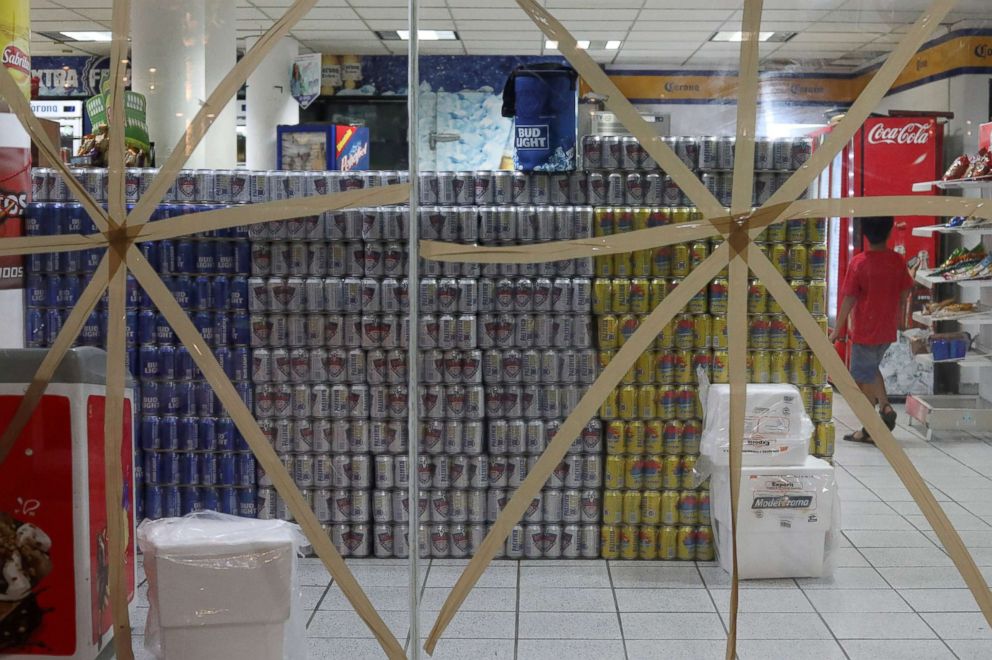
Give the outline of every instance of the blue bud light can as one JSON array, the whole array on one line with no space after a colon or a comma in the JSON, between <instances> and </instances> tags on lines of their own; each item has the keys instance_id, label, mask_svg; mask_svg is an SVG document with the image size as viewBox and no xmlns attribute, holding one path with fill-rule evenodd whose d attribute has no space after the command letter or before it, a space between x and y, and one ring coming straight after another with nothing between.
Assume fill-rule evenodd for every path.
<instances>
[{"instance_id":1,"label":"blue bud light can","mask_svg":"<svg viewBox=\"0 0 992 660\"><path fill-rule=\"evenodd\" d=\"M161 487L148 483L143 487L144 513L145 517L152 520L156 520L163 517L162 497Z\"/></svg>"},{"instance_id":2,"label":"blue bud light can","mask_svg":"<svg viewBox=\"0 0 992 660\"><path fill-rule=\"evenodd\" d=\"M194 486L199 484L199 459L200 455L190 452L177 453L179 469L179 484L183 486Z\"/></svg>"},{"instance_id":3,"label":"blue bud light can","mask_svg":"<svg viewBox=\"0 0 992 660\"><path fill-rule=\"evenodd\" d=\"M67 274L62 276L60 282L57 294L57 305L60 307L72 307L78 301L80 293L80 280L78 276Z\"/></svg>"},{"instance_id":4,"label":"blue bud light can","mask_svg":"<svg viewBox=\"0 0 992 660\"><path fill-rule=\"evenodd\" d=\"M249 241L245 240L234 241L233 248L234 252L233 254L234 272L240 275L247 275L250 271L251 245Z\"/></svg>"},{"instance_id":5,"label":"blue bud light can","mask_svg":"<svg viewBox=\"0 0 992 660\"><path fill-rule=\"evenodd\" d=\"M196 377L196 367L191 355L185 346L181 345L176 347L176 356L175 360L176 366L176 379L180 381L187 380L192 380Z\"/></svg>"},{"instance_id":6,"label":"blue bud light can","mask_svg":"<svg viewBox=\"0 0 992 660\"><path fill-rule=\"evenodd\" d=\"M45 273L46 255L42 254L28 254L25 258L25 265L27 272L34 273Z\"/></svg>"},{"instance_id":7,"label":"blue bud light can","mask_svg":"<svg viewBox=\"0 0 992 660\"><path fill-rule=\"evenodd\" d=\"M105 326L101 322L104 312L94 310L89 316L82 326L77 342L83 346L102 346L105 342Z\"/></svg>"},{"instance_id":8,"label":"blue bud light can","mask_svg":"<svg viewBox=\"0 0 992 660\"><path fill-rule=\"evenodd\" d=\"M253 518L257 517L257 494L255 486L238 489L238 510L237 515L242 517Z\"/></svg>"},{"instance_id":9,"label":"blue bud light can","mask_svg":"<svg viewBox=\"0 0 992 660\"><path fill-rule=\"evenodd\" d=\"M199 310L208 310L214 307L210 278L204 275L198 275L193 280L193 285L191 293L191 302L192 308Z\"/></svg>"},{"instance_id":10,"label":"blue bud light can","mask_svg":"<svg viewBox=\"0 0 992 660\"><path fill-rule=\"evenodd\" d=\"M178 303L185 309L191 309L192 299L191 291L192 289L192 280L187 274L175 275L172 281L173 285L172 292Z\"/></svg>"},{"instance_id":11,"label":"blue bud light can","mask_svg":"<svg viewBox=\"0 0 992 660\"><path fill-rule=\"evenodd\" d=\"M202 511L202 505L200 497L200 488L189 487L180 489L180 513L184 516L194 512Z\"/></svg>"},{"instance_id":12,"label":"blue bud light can","mask_svg":"<svg viewBox=\"0 0 992 660\"><path fill-rule=\"evenodd\" d=\"M229 307L230 287L230 279L226 276L220 275L213 278L211 284L211 293L213 306L224 308Z\"/></svg>"},{"instance_id":13,"label":"blue bud light can","mask_svg":"<svg viewBox=\"0 0 992 660\"><path fill-rule=\"evenodd\" d=\"M34 273L29 273L26 277L26 299L28 307L43 307L47 305L48 293L48 281L46 277L40 274Z\"/></svg>"},{"instance_id":14,"label":"blue bud light can","mask_svg":"<svg viewBox=\"0 0 992 660\"><path fill-rule=\"evenodd\" d=\"M191 273L195 272L195 252L192 238L181 238L176 240L175 251L175 272L185 274Z\"/></svg>"},{"instance_id":15,"label":"blue bud light can","mask_svg":"<svg viewBox=\"0 0 992 660\"><path fill-rule=\"evenodd\" d=\"M248 306L248 278L242 275L238 275L231 278L229 284L229 293L227 303L231 309L240 310L247 310Z\"/></svg>"},{"instance_id":16,"label":"blue bud light can","mask_svg":"<svg viewBox=\"0 0 992 660\"><path fill-rule=\"evenodd\" d=\"M139 344L149 344L157 341L156 334L156 313L150 309L142 309L138 315L138 331L137 336Z\"/></svg>"},{"instance_id":17,"label":"blue bud light can","mask_svg":"<svg viewBox=\"0 0 992 660\"><path fill-rule=\"evenodd\" d=\"M218 493L220 508L220 512L231 515L237 515L238 507L237 491L233 488L228 487L218 488Z\"/></svg>"},{"instance_id":18,"label":"blue bud light can","mask_svg":"<svg viewBox=\"0 0 992 660\"><path fill-rule=\"evenodd\" d=\"M236 485L243 486L254 486L256 481L256 461L254 455L250 453L241 453L235 454L235 469Z\"/></svg>"},{"instance_id":19,"label":"blue bud light can","mask_svg":"<svg viewBox=\"0 0 992 660\"><path fill-rule=\"evenodd\" d=\"M178 432L178 418L174 415L162 415L159 424L159 449L173 451L177 450L179 445Z\"/></svg>"},{"instance_id":20,"label":"blue bud light can","mask_svg":"<svg viewBox=\"0 0 992 660\"><path fill-rule=\"evenodd\" d=\"M126 307L129 309L138 309L141 302L141 287L134 275L128 274L126 280Z\"/></svg>"},{"instance_id":21,"label":"blue bud light can","mask_svg":"<svg viewBox=\"0 0 992 660\"><path fill-rule=\"evenodd\" d=\"M153 344L140 345L139 352L139 371L141 379L158 379L161 374L161 366L159 360L159 354L158 347Z\"/></svg>"},{"instance_id":22,"label":"blue bud light can","mask_svg":"<svg viewBox=\"0 0 992 660\"><path fill-rule=\"evenodd\" d=\"M137 346L137 337L138 315L137 309L128 308L126 311L125 324L125 334L126 344L131 347Z\"/></svg>"},{"instance_id":23,"label":"blue bud light can","mask_svg":"<svg viewBox=\"0 0 992 660\"><path fill-rule=\"evenodd\" d=\"M236 480L235 455L231 452L217 452L218 476L218 483L223 486L232 486L237 484Z\"/></svg>"},{"instance_id":24,"label":"blue bud light can","mask_svg":"<svg viewBox=\"0 0 992 660\"><path fill-rule=\"evenodd\" d=\"M162 239L159 243L158 254L159 252L159 273L163 275L171 275L176 274L175 262L176 252L176 239Z\"/></svg>"},{"instance_id":25,"label":"blue bud light can","mask_svg":"<svg viewBox=\"0 0 992 660\"><path fill-rule=\"evenodd\" d=\"M217 485L217 454L213 452L208 452L200 455L200 484L212 486Z\"/></svg>"},{"instance_id":26,"label":"blue bud light can","mask_svg":"<svg viewBox=\"0 0 992 660\"><path fill-rule=\"evenodd\" d=\"M251 326L249 313L244 311L240 311L235 313L231 316L230 331L229 336L231 345L238 347L247 347L250 343L250 330Z\"/></svg>"},{"instance_id":27,"label":"blue bud light can","mask_svg":"<svg viewBox=\"0 0 992 660\"><path fill-rule=\"evenodd\" d=\"M147 241L139 244L141 252L142 252L147 262L156 272L160 272L161 259L160 245L158 241Z\"/></svg>"},{"instance_id":28,"label":"blue bud light can","mask_svg":"<svg viewBox=\"0 0 992 660\"><path fill-rule=\"evenodd\" d=\"M44 290L43 299L40 306L47 307L54 307L59 305L59 301L62 289L62 277L54 272L44 277Z\"/></svg>"},{"instance_id":29,"label":"blue bud light can","mask_svg":"<svg viewBox=\"0 0 992 660\"><path fill-rule=\"evenodd\" d=\"M38 202L29 202L25 210L24 221L24 234L27 236L39 236L44 235L42 224L44 216L49 212L50 204L45 204Z\"/></svg>"},{"instance_id":30,"label":"blue bud light can","mask_svg":"<svg viewBox=\"0 0 992 660\"><path fill-rule=\"evenodd\" d=\"M232 349L232 365L231 378L236 382L250 380L250 349L245 346L240 346Z\"/></svg>"},{"instance_id":31,"label":"blue bud light can","mask_svg":"<svg viewBox=\"0 0 992 660\"><path fill-rule=\"evenodd\" d=\"M198 422L198 442L197 449L200 451L212 452L217 450L216 421L213 417L201 417Z\"/></svg>"},{"instance_id":32,"label":"blue bud light can","mask_svg":"<svg viewBox=\"0 0 992 660\"><path fill-rule=\"evenodd\" d=\"M162 344L172 344L175 340L175 335L173 329L164 315L160 313L155 315L154 336L155 341Z\"/></svg>"},{"instance_id":33,"label":"blue bud light can","mask_svg":"<svg viewBox=\"0 0 992 660\"><path fill-rule=\"evenodd\" d=\"M177 412L178 415L195 415L197 411L196 398L196 388L194 384L188 381L177 380L175 384L178 403Z\"/></svg>"},{"instance_id":34,"label":"blue bud light can","mask_svg":"<svg viewBox=\"0 0 992 660\"><path fill-rule=\"evenodd\" d=\"M145 512L145 503L144 488L141 482L136 480L135 484L135 488L139 496L135 497L134 508L135 521L143 520L146 517ZM137 469L135 473L137 475Z\"/></svg>"},{"instance_id":35,"label":"blue bud light can","mask_svg":"<svg viewBox=\"0 0 992 660\"><path fill-rule=\"evenodd\" d=\"M158 413L161 407L159 388L159 383L152 381L142 382L141 410L148 415L153 415Z\"/></svg>"},{"instance_id":36,"label":"blue bud light can","mask_svg":"<svg viewBox=\"0 0 992 660\"><path fill-rule=\"evenodd\" d=\"M172 485L162 487L162 513L163 517L177 517L181 515L180 499L178 486Z\"/></svg>"},{"instance_id":37,"label":"blue bud light can","mask_svg":"<svg viewBox=\"0 0 992 660\"><path fill-rule=\"evenodd\" d=\"M50 308L45 312L43 328L43 334L44 344L49 346L54 344L62 326L62 316L59 309Z\"/></svg>"},{"instance_id":38,"label":"blue bud light can","mask_svg":"<svg viewBox=\"0 0 992 660\"><path fill-rule=\"evenodd\" d=\"M63 265L66 273L78 273L83 271L82 263L83 251L78 251L63 252Z\"/></svg>"},{"instance_id":39,"label":"blue bud light can","mask_svg":"<svg viewBox=\"0 0 992 660\"><path fill-rule=\"evenodd\" d=\"M219 274L233 274L235 271L235 252L234 241L225 240L216 242L215 253L216 272Z\"/></svg>"},{"instance_id":40,"label":"blue bud light can","mask_svg":"<svg viewBox=\"0 0 992 660\"><path fill-rule=\"evenodd\" d=\"M219 501L217 489L212 487L201 487L199 490L200 499L203 510L219 511Z\"/></svg>"},{"instance_id":41,"label":"blue bud light can","mask_svg":"<svg viewBox=\"0 0 992 660\"><path fill-rule=\"evenodd\" d=\"M215 343L213 319L213 313L206 311L198 311L193 316L193 321L194 325L207 343L211 345Z\"/></svg>"},{"instance_id":42,"label":"blue bud light can","mask_svg":"<svg viewBox=\"0 0 992 660\"><path fill-rule=\"evenodd\" d=\"M81 271L86 274L91 274L95 272L102 258L105 251L98 249L89 249L81 251ZM38 255L29 255L33 257Z\"/></svg>"},{"instance_id":43,"label":"blue bud light can","mask_svg":"<svg viewBox=\"0 0 992 660\"><path fill-rule=\"evenodd\" d=\"M247 451L251 451L250 447L241 432L235 426L235 431L234 450L240 452Z\"/></svg>"},{"instance_id":44,"label":"blue bud light can","mask_svg":"<svg viewBox=\"0 0 992 660\"><path fill-rule=\"evenodd\" d=\"M43 256L41 272L56 273L62 271L62 253L53 252L43 254Z\"/></svg>"},{"instance_id":45,"label":"blue bud light can","mask_svg":"<svg viewBox=\"0 0 992 660\"><path fill-rule=\"evenodd\" d=\"M199 421L195 416L185 415L178 418L177 427L177 449L184 451L196 451L199 447Z\"/></svg>"},{"instance_id":46,"label":"blue bud light can","mask_svg":"<svg viewBox=\"0 0 992 660\"><path fill-rule=\"evenodd\" d=\"M159 386L160 409L163 414L177 414L180 403L176 383L171 381L162 381Z\"/></svg>"},{"instance_id":47,"label":"blue bud light can","mask_svg":"<svg viewBox=\"0 0 992 660\"><path fill-rule=\"evenodd\" d=\"M213 331L214 341L217 346L225 346L229 343L231 328L231 316L223 311L217 311L213 317L214 324Z\"/></svg>"},{"instance_id":48,"label":"blue bud light can","mask_svg":"<svg viewBox=\"0 0 992 660\"><path fill-rule=\"evenodd\" d=\"M143 450L158 450L160 447L160 418L154 414L146 414L141 417L139 429L140 439L140 443ZM146 475L151 474L146 468Z\"/></svg>"},{"instance_id":49,"label":"blue bud light can","mask_svg":"<svg viewBox=\"0 0 992 660\"><path fill-rule=\"evenodd\" d=\"M222 369L229 379L233 379L232 370L231 350L229 348L221 346L214 350L214 354Z\"/></svg>"},{"instance_id":50,"label":"blue bud light can","mask_svg":"<svg viewBox=\"0 0 992 660\"><path fill-rule=\"evenodd\" d=\"M179 468L178 453L171 451L161 451L154 454L158 460L158 484L177 484L179 476Z\"/></svg>"},{"instance_id":51,"label":"blue bud light can","mask_svg":"<svg viewBox=\"0 0 992 660\"><path fill-rule=\"evenodd\" d=\"M252 383L247 381L243 381L235 383L235 388L248 410L254 410L254 401Z\"/></svg>"},{"instance_id":52,"label":"blue bud light can","mask_svg":"<svg viewBox=\"0 0 992 660\"><path fill-rule=\"evenodd\" d=\"M67 234L77 234L83 232L83 219L89 216L78 202L73 202L62 205L60 217L60 233Z\"/></svg>"},{"instance_id":53,"label":"blue bud light can","mask_svg":"<svg viewBox=\"0 0 992 660\"><path fill-rule=\"evenodd\" d=\"M175 380L175 359L176 349L173 345L167 344L162 344L158 346L159 360L161 378L167 380Z\"/></svg>"},{"instance_id":54,"label":"blue bud light can","mask_svg":"<svg viewBox=\"0 0 992 660\"><path fill-rule=\"evenodd\" d=\"M42 205L41 215L38 220L40 235L56 235L61 233L62 212L65 204L58 202Z\"/></svg>"},{"instance_id":55,"label":"blue bud light can","mask_svg":"<svg viewBox=\"0 0 992 660\"><path fill-rule=\"evenodd\" d=\"M219 451L233 451L235 448L235 442L236 428L232 420L228 417L218 417L215 423L215 428L216 446Z\"/></svg>"},{"instance_id":56,"label":"blue bud light can","mask_svg":"<svg viewBox=\"0 0 992 660\"><path fill-rule=\"evenodd\" d=\"M138 357L138 349L134 346L127 346L125 354L125 363L127 369L132 375L138 373L138 366L139 362Z\"/></svg>"},{"instance_id":57,"label":"blue bud light can","mask_svg":"<svg viewBox=\"0 0 992 660\"><path fill-rule=\"evenodd\" d=\"M195 255L195 273L213 274L217 272L216 255L215 247L217 243L216 241L202 240L197 240L194 247Z\"/></svg>"},{"instance_id":58,"label":"blue bud light can","mask_svg":"<svg viewBox=\"0 0 992 660\"><path fill-rule=\"evenodd\" d=\"M25 313L25 338L26 346L32 348L42 347L45 345L44 320L45 314L42 309L28 308Z\"/></svg>"}]
</instances>

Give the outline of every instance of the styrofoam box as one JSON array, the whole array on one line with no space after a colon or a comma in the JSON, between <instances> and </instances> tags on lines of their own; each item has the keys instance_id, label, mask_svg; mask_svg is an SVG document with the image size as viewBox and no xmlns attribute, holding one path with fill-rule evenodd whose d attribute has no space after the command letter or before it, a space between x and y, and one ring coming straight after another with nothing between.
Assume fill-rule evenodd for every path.
<instances>
[{"instance_id":1,"label":"styrofoam box","mask_svg":"<svg viewBox=\"0 0 992 660\"><path fill-rule=\"evenodd\" d=\"M744 467L742 471L738 516L738 574L740 579L822 577L827 569L826 553L835 518L839 519L839 511L835 511L836 484L833 467L824 460L809 456L802 467ZM728 572L732 572L732 550L729 477L724 473L713 476L711 485L713 525L720 565Z\"/></svg>"},{"instance_id":2,"label":"styrofoam box","mask_svg":"<svg viewBox=\"0 0 992 660\"><path fill-rule=\"evenodd\" d=\"M224 542L222 526L218 526L218 534L204 533L200 539L150 538L144 565L150 582L149 598L153 612L157 610L163 657L178 660L216 660L220 658L236 658L240 660L282 660L286 625L289 618L292 600L292 576L295 560L293 543L287 532L285 540L269 537L255 541ZM197 521L197 527L210 529L209 521Z\"/></svg>"},{"instance_id":3,"label":"styrofoam box","mask_svg":"<svg viewBox=\"0 0 992 660\"><path fill-rule=\"evenodd\" d=\"M809 441L814 428L805 410L800 392L795 386L783 384L748 384L746 390L744 441L742 457L744 466L775 465L803 465L808 452ZM704 422L700 452L715 465L729 465L730 390L727 384L710 385L706 396Z\"/></svg>"}]
</instances>

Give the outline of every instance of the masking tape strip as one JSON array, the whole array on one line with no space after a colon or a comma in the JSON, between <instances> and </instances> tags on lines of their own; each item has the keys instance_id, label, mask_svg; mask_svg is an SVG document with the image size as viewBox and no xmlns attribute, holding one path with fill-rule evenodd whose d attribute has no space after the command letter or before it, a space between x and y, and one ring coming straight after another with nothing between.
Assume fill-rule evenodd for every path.
<instances>
[{"instance_id":1,"label":"masking tape strip","mask_svg":"<svg viewBox=\"0 0 992 660\"><path fill-rule=\"evenodd\" d=\"M23 236L0 239L0 256L21 255L42 253L63 252L106 247L106 241L102 233L84 235L80 234L69 234L50 236Z\"/></svg>"},{"instance_id":2,"label":"masking tape strip","mask_svg":"<svg viewBox=\"0 0 992 660\"><path fill-rule=\"evenodd\" d=\"M109 594L113 623L114 642L116 657L121 660L133 660L132 642L127 597L128 588L125 567L127 516L123 508L123 488L121 452L123 439L126 342L125 335L126 300L126 268L122 267L121 255L112 248L107 254L113 275L109 276L106 369L106 384L104 418L105 501L108 531Z\"/></svg>"},{"instance_id":3,"label":"masking tape strip","mask_svg":"<svg viewBox=\"0 0 992 660\"><path fill-rule=\"evenodd\" d=\"M54 342L47 352L28 386L11 420L0 436L0 465L4 461L15 442L32 416L50 381L65 355L76 339L82 327L108 286L109 257L106 253L101 260L95 272L66 319Z\"/></svg>"},{"instance_id":4,"label":"masking tape strip","mask_svg":"<svg viewBox=\"0 0 992 660\"><path fill-rule=\"evenodd\" d=\"M424 647L431 655L440 637L514 526L522 517L533 498L541 489L583 428L596 413L609 392L614 389L637 359L654 340L662 329L727 263L729 245L725 242L687 276L644 320L604 369L563 423L524 481L507 503L445 601Z\"/></svg>"},{"instance_id":5,"label":"masking tape strip","mask_svg":"<svg viewBox=\"0 0 992 660\"><path fill-rule=\"evenodd\" d=\"M831 343L786 281L757 247L753 245L749 249L750 268L765 285L769 293L776 299L795 327L805 338L815 356L819 359L833 383L850 406L909 492L938 536L971 592L987 621L992 625L992 593L964 543L904 450L885 425L872 405L860 390Z\"/></svg>"},{"instance_id":6,"label":"masking tape strip","mask_svg":"<svg viewBox=\"0 0 992 660\"><path fill-rule=\"evenodd\" d=\"M705 221L672 224L624 233L598 237L536 244L509 246L481 246L432 241L421 241L421 254L426 258L439 261L491 263L537 263L595 256L603 256L652 248L705 238L719 234L728 234L735 225L733 217L725 215ZM761 209L747 216L749 227L764 228L790 207L787 202L770 207Z\"/></svg>"},{"instance_id":7,"label":"masking tape strip","mask_svg":"<svg viewBox=\"0 0 992 660\"><path fill-rule=\"evenodd\" d=\"M245 83L258 64L315 4L318 0L297 0L286 11L258 40L215 88L190 122L166 161L128 217L129 224L139 226L146 223L175 179L179 171L200 143L213 121L224 109L233 96Z\"/></svg>"},{"instance_id":8,"label":"masking tape strip","mask_svg":"<svg viewBox=\"0 0 992 660\"><path fill-rule=\"evenodd\" d=\"M262 203L236 205L221 209L186 215L144 224L139 231L137 242L177 237L191 233L315 215L328 211L365 206L381 206L405 203L409 196L409 183L386 186Z\"/></svg>"},{"instance_id":9,"label":"masking tape strip","mask_svg":"<svg viewBox=\"0 0 992 660\"><path fill-rule=\"evenodd\" d=\"M954 0L935 0L916 22L858 97L840 122L828 135L820 147L814 150L809 160L786 181L768 200L769 205L785 200L793 200L798 198L850 140L892 85L895 80L929 35L945 17L954 4Z\"/></svg>"},{"instance_id":10,"label":"masking tape strip","mask_svg":"<svg viewBox=\"0 0 992 660\"><path fill-rule=\"evenodd\" d=\"M733 213L737 214L745 212L751 209L754 172L754 141L755 137L758 93L759 41L758 41L763 3L762 0L745 0L741 29L743 37L740 47L739 84L737 99L737 119L735 149L735 162L733 171L731 208Z\"/></svg>"},{"instance_id":11,"label":"masking tape strip","mask_svg":"<svg viewBox=\"0 0 992 660\"><path fill-rule=\"evenodd\" d=\"M126 64L128 56L128 37L130 30L130 0L114 0L112 18L112 41L110 57L111 70L110 89L110 96L107 110L108 114L109 136L107 184L109 216L126 224L125 179L125 155L126 151L125 132L125 120L114 121L113 118L123 119L125 115L124 107Z\"/></svg>"},{"instance_id":12,"label":"masking tape strip","mask_svg":"<svg viewBox=\"0 0 992 660\"><path fill-rule=\"evenodd\" d=\"M580 75L595 93L606 96L605 105L614 113L628 131L638 139L641 145L655 160L664 172L669 175L692 202L706 217L716 217L725 214L723 207L701 181L682 161L643 118L617 87L584 50L578 49L574 36L546 10L533 0L517 0L517 3L547 37L558 42L558 50Z\"/></svg>"},{"instance_id":13,"label":"masking tape strip","mask_svg":"<svg viewBox=\"0 0 992 660\"><path fill-rule=\"evenodd\" d=\"M27 101L6 67L0 67L0 97L4 98L36 146L39 152L59 173L68 188L100 229L106 231L111 225L106 212L74 177L61 159L60 155L32 111Z\"/></svg>"},{"instance_id":14,"label":"masking tape strip","mask_svg":"<svg viewBox=\"0 0 992 660\"><path fill-rule=\"evenodd\" d=\"M259 464L271 481L330 573L360 617L371 630L389 657L395 659L406 658L402 648L384 623L320 525L315 515L261 431L256 421L221 368L213 353L182 308L136 246L132 246L127 252L127 263L132 272L185 345L207 381L248 443Z\"/></svg>"},{"instance_id":15,"label":"masking tape strip","mask_svg":"<svg viewBox=\"0 0 992 660\"><path fill-rule=\"evenodd\" d=\"M731 234L728 240L730 248L728 299L728 362L730 397L730 416L729 433L730 449L728 466L731 503L732 568L726 659L733 660L736 651L739 591L738 558L738 537L737 518L741 475L746 389L747 334L744 330L747 326L748 269L747 252L749 241L746 229L742 227Z\"/></svg>"}]
</instances>

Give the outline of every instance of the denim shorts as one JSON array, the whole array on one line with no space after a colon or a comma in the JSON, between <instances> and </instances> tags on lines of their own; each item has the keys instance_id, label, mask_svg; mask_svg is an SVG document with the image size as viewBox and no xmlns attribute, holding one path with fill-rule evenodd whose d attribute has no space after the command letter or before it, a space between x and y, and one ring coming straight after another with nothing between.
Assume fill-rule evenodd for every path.
<instances>
[{"instance_id":1,"label":"denim shorts","mask_svg":"<svg viewBox=\"0 0 992 660\"><path fill-rule=\"evenodd\" d=\"M850 372L857 384L867 384L875 381L880 363L890 344L888 343L868 345L853 343L852 347L850 367Z\"/></svg>"}]
</instances>

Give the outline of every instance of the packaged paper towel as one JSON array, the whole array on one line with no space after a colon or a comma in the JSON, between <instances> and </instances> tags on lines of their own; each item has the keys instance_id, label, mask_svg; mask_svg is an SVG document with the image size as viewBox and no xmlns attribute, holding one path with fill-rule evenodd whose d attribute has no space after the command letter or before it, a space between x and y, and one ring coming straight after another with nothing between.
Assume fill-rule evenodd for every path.
<instances>
[{"instance_id":1,"label":"packaged paper towel","mask_svg":"<svg viewBox=\"0 0 992 660\"><path fill-rule=\"evenodd\" d=\"M747 384L746 395L742 465L747 466L775 466L804 465L808 453L809 443L814 427L804 407L801 394L796 386L784 384ZM730 387L725 384L716 384L702 390L704 413L703 427L697 471L701 479L729 465Z\"/></svg>"},{"instance_id":2,"label":"packaged paper towel","mask_svg":"<svg viewBox=\"0 0 992 660\"><path fill-rule=\"evenodd\" d=\"M808 456L804 465L795 467L746 467L742 469L738 515L738 571L740 579L822 577L832 574L834 549L839 545L840 523L840 502L833 467L821 459ZM720 565L730 573L732 569L732 548L729 474L724 470L713 474L711 485L711 501L715 542Z\"/></svg>"},{"instance_id":3,"label":"packaged paper towel","mask_svg":"<svg viewBox=\"0 0 992 660\"><path fill-rule=\"evenodd\" d=\"M295 660L306 657L305 620L297 574L299 549L307 541L297 525L279 520L253 520L211 512L201 512L182 517L143 522L137 529L138 544L144 555L144 567L149 583L149 609L146 627L146 648L162 660L215 660L226 657L241 660Z\"/></svg>"}]
</instances>

